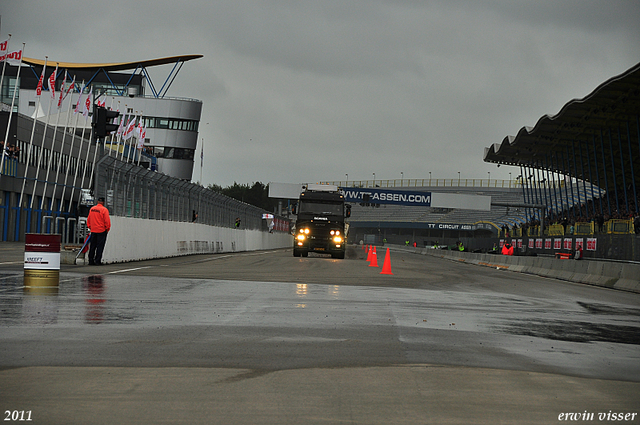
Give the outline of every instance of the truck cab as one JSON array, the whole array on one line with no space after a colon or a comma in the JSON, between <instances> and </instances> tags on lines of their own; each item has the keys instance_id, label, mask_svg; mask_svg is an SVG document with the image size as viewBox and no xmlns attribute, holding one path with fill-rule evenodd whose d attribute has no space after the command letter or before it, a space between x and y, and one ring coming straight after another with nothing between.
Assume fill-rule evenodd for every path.
<instances>
[{"instance_id":1,"label":"truck cab","mask_svg":"<svg viewBox=\"0 0 640 425\"><path fill-rule=\"evenodd\" d=\"M294 257L307 257L309 252L315 252L329 254L334 258L345 259L348 225L344 220L350 216L350 205L345 205L344 197L338 190L337 186L325 185L309 185L300 195L297 207L293 211L297 216L294 239L293 253Z\"/></svg>"}]
</instances>

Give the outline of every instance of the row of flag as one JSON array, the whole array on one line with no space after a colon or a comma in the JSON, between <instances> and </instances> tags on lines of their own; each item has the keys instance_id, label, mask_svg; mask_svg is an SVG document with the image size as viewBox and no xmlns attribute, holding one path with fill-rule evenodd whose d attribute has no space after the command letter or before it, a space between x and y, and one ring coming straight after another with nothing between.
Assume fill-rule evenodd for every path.
<instances>
[{"instance_id":1,"label":"row of flag","mask_svg":"<svg viewBox=\"0 0 640 425\"><path fill-rule=\"evenodd\" d=\"M62 146L67 133L67 126L71 121L71 111L77 117L72 131L68 134L74 134L78 123L78 118L81 114L86 121L93 108L93 86L90 86L89 91L86 95L84 82L78 87L74 76L70 83L66 69L60 88L56 91L56 80L58 76L58 65L45 81L47 66L47 60L45 56L44 65L36 87L36 115L39 109L43 89L46 84L50 93L49 110L46 115L45 127L49 125L50 113L55 101L58 110L62 109L63 104L69 95L78 94L78 98L73 108L73 98L69 103L67 114L67 122L64 127ZM125 144L133 147L134 141L128 141L134 137L138 139L134 147L140 150L144 149L144 143L146 135L146 124L141 116L124 114L121 117L117 131L112 132L111 141L117 141L118 146L123 139ZM2 66L2 77L0 77L0 88L4 77L5 65L19 66L10 111L10 121L14 105L22 62L23 50L9 52L8 48L10 36L8 40L0 42L0 66ZM58 156L58 166L52 164L53 155L48 157L49 164L42 164L43 156L39 156L36 168L36 175L31 198L31 209L37 190L40 170L45 169L47 174L44 180L40 208L44 207L50 170L61 170L62 155ZM36 121L34 118L30 139L28 145L26 163L30 165ZM71 160L69 155L63 187L62 198L67 187L67 179L70 178ZM84 165L81 187L85 187L85 178L89 156L89 149L86 150ZM26 177L29 166L26 166L19 202L21 206L25 193ZM53 143L51 149L55 151L55 134L58 128L58 121L54 125ZM106 107L104 100L96 99L96 105ZM0 170L6 157L0 153ZM73 179L78 178L79 167L75 167ZM93 173L89 173L89 188L92 184ZM93 166L95 166L97 150L94 150ZM58 113L55 120L60 120L61 113ZM84 140L84 126L80 140ZM134 158L127 154L127 161ZM70 196L74 197L75 185ZM71 143L71 149L73 149L74 138ZM122 159L124 159L124 149L122 149ZM44 131L42 143L47 132ZM138 165L140 162L140 155L138 155ZM7 125L7 134L10 129ZM53 208L53 196L51 202Z\"/></svg>"},{"instance_id":2,"label":"row of flag","mask_svg":"<svg viewBox=\"0 0 640 425\"><path fill-rule=\"evenodd\" d=\"M8 39L0 43L0 62L6 61L8 65L18 66L21 64L22 54L22 50L20 50L9 52L8 49L9 40Z\"/></svg>"},{"instance_id":3,"label":"row of flag","mask_svg":"<svg viewBox=\"0 0 640 425\"><path fill-rule=\"evenodd\" d=\"M141 117L133 116L128 117L125 113L119 123L119 128L114 135L128 141L133 137L138 139L137 149L142 149L146 134L146 126ZM58 65L47 80L47 85L53 101L57 98L57 108L61 110L63 102L67 97L76 87L75 76L67 88L68 75L66 70L58 95L56 95L56 78L58 74ZM0 43L0 62L7 61L7 64L17 66L21 65L22 54L22 50L12 52L8 52L8 39ZM86 119L92 108L91 100L92 94L92 87L83 102L81 93L76 104L75 113L81 113ZM41 96L42 94L46 72L46 60L36 88L36 96ZM95 105L105 107L105 102L98 99Z\"/></svg>"}]
</instances>

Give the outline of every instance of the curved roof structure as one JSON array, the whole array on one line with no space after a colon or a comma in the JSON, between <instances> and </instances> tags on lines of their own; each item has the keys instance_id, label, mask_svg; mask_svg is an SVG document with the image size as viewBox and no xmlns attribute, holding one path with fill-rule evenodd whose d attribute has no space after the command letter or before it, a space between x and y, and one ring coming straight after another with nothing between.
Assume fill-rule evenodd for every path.
<instances>
[{"instance_id":1,"label":"curved roof structure","mask_svg":"<svg viewBox=\"0 0 640 425\"><path fill-rule=\"evenodd\" d=\"M553 166L558 162L550 161L544 164L543 157L552 153L569 151L572 155L577 142L592 145L594 137L600 145L601 135L605 131L605 138L608 143L608 132L613 132L617 142L618 129L627 144L627 124L635 128L640 112L640 63L620 75L612 78L603 83L585 98L572 100L565 105L557 115L553 116L546 115L539 119L534 127L524 127L514 136L506 136L502 142L485 148L484 161L499 164L540 168L567 174L567 167ZM594 168L595 154L589 161ZM632 129L632 133L637 134L637 130ZM589 180L589 176L585 175L584 179ZM576 173L569 173L577 177ZM618 148L615 152L620 153Z\"/></svg>"},{"instance_id":2,"label":"curved roof structure","mask_svg":"<svg viewBox=\"0 0 640 425\"><path fill-rule=\"evenodd\" d=\"M63 70L71 71L74 76L76 72L86 74L85 84L89 86L99 74L104 74L111 85L112 89L121 95L125 95L127 87L131 84L133 77L137 72L141 73L149 84L148 87L155 98L163 98L167 93L177 75L185 62L203 57L203 55L197 54L191 55L182 55L146 60L126 62L106 63L83 63L61 62L47 60L47 66L52 67L55 63L60 71L58 75L62 75ZM157 90L147 70L148 67L173 64L173 68L169 73L161 87ZM45 60L29 58L23 57L22 63L30 66L34 72L36 79L45 64ZM118 71L127 71L132 75L123 87L122 80L119 86L113 83L111 76L119 75Z\"/></svg>"},{"instance_id":3,"label":"curved roof structure","mask_svg":"<svg viewBox=\"0 0 640 425\"><path fill-rule=\"evenodd\" d=\"M600 197L599 209L612 216L626 217L640 210L640 63L629 70L604 82L586 97L568 102L557 115L541 117L533 128L524 127L514 136L507 136L502 142L485 148L484 162L520 166L526 187L532 195L542 197L530 188L539 188L547 180L566 180L547 173L556 173L561 176L570 176L603 189L606 194L606 203ZM579 199L578 206L589 203L581 197L590 190L583 182L575 187ZM565 189L565 196L560 201L564 208L571 207L574 195L572 186L571 194Z\"/></svg>"},{"instance_id":4,"label":"curved roof structure","mask_svg":"<svg viewBox=\"0 0 640 425\"><path fill-rule=\"evenodd\" d=\"M57 64L59 67L65 69L75 69L92 70L103 69L108 72L115 71L134 70L140 67L147 67L184 62L195 59L202 58L203 55L196 54L198 55L183 55L147 60L130 62L108 63L81 63L59 62L51 60L47 60L48 65ZM23 63L34 66L44 66L45 60L37 59L23 57Z\"/></svg>"}]
</instances>

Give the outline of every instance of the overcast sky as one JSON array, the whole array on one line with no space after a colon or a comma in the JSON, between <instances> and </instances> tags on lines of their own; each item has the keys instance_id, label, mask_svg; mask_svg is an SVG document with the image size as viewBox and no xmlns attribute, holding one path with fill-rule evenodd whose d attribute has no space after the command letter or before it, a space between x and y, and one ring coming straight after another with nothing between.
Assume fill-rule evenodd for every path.
<instances>
[{"instance_id":1,"label":"overcast sky","mask_svg":"<svg viewBox=\"0 0 640 425\"><path fill-rule=\"evenodd\" d=\"M227 185L237 183L274 182L296 183L335 180L359 180L417 178L458 178L488 178L508 178L509 170L518 175L520 170L483 163L484 148L518 132L524 126L533 126L544 114L555 115L568 101L588 95L601 83L640 62L640 1L602 0L471 1L367 0L281 0L87 1L2 0L0 38L12 33L12 49L24 41L26 57L68 62L120 62L187 54L201 54L205 57L185 64L167 96L196 98L203 101L197 157L204 140L203 184ZM164 81L171 68L150 68L153 79ZM200 179L200 159L194 165L194 182Z\"/></svg>"}]
</instances>

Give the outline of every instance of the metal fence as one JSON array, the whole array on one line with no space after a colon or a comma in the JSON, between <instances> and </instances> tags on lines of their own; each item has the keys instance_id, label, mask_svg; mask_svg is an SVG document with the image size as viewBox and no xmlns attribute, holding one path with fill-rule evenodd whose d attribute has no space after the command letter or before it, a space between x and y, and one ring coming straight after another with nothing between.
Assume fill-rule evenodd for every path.
<instances>
[{"instance_id":1,"label":"metal fence","mask_svg":"<svg viewBox=\"0 0 640 425\"><path fill-rule=\"evenodd\" d=\"M386 188L429 187L460 187L483 188L503 188L522 189L523 180L483 179L453 178L454 179L436 179L427 178L423 179L391 179L365 180L325 181L319 183L336 185L342 187L373 188L381 187Z\"/></svg>"},{"instance_id":2,"label":"metal fence","mask_svg":"<svg viewBox=\"0 0 640 425\"><path fill-rule=\"evenodd\" d=\"M262 217L267 211L231 198L198 185L145 169L134 164L123 162L111 156L105 156L97 163L94 186L94 197L104 197L112 215L148 219L188 222L195 221L200 223L222 227L240 227L244 229L268 230L267 223Z\"/></svg>"}]
</instances>

